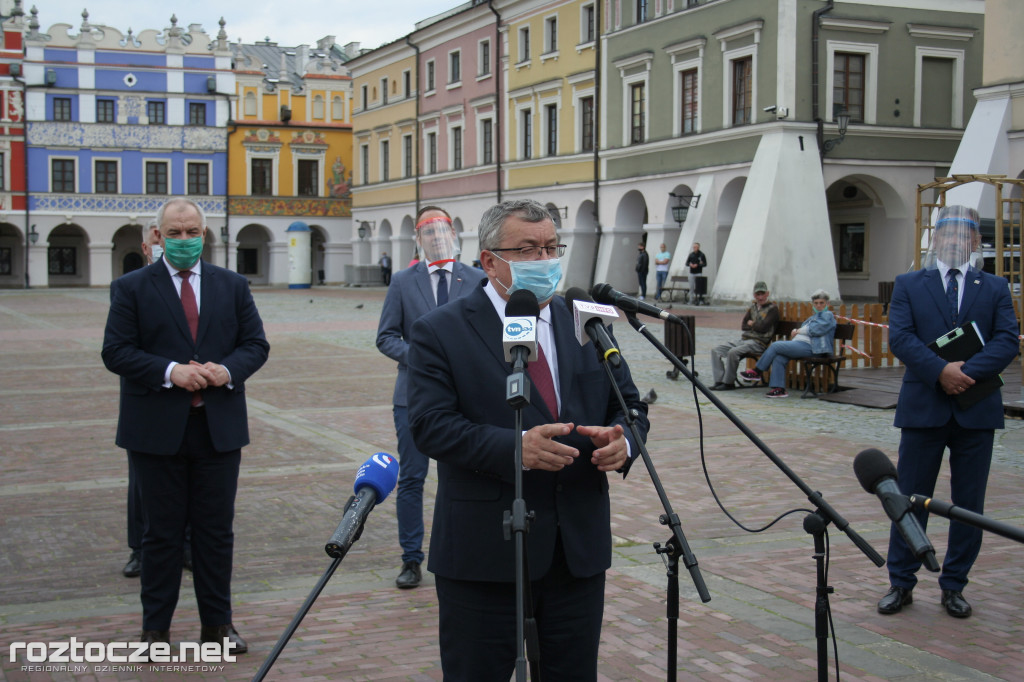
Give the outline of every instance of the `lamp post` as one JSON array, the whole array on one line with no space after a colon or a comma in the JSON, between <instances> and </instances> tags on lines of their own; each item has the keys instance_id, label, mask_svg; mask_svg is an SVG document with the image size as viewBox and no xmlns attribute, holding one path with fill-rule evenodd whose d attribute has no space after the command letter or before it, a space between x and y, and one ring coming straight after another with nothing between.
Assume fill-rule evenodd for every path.
<instances>
[{"instance_id":1,"label":"lamp post","mask_svg":"<svg viewBox=\"0 0 1024 682\"><path fill-rule=\"evenodd\" d=\"M26 234L25 263L25 287L26 289L30 288L30 274L29 276L30 259L29 254L30 246L33 246L37 243L39 236L35 229L36 225L32 224Z\"/></svg>"},{"instance_id":2,"label":"lamp post","mask_svg":"<svg viewBox=\"0 0 1024 682\"><path fill-rule=\"evenodd\" d=\"M817 127L817 131L816 136L819 148L820 156L823 159L825 155L831 151L837 146L842 143L847 132L851 117L846 109L842 108L836 113L835 118L838 127L839 137L825 140L823 128L824 122L821 118L816 119Z\"/></svg>"},{"instance_id":3,"label":"lamp post","mask_svg":"<svg viewBox=\"0 0 1024 682\"><path fill-rule=\"evenodd\" d=\"M677 222L680 229L688 216L689 208L696 208L702 195L692 195L678 194L670 192L670 196L676 199L676 205L671 208L673 219Z\"/></svg>"},{"instance_id":4,"label":"lamp post","mask_svg":"<svg viewBox=\"0 0 1024 682\"><path fill-rule=\"evenodd\" d=\"M225 265L225 269L229 269L229 252L228 245L230 241L230 232L228 226L224 225L221 229L221 238L224 245L225 255L224 259Z\"/></svg>"}]
</instances>

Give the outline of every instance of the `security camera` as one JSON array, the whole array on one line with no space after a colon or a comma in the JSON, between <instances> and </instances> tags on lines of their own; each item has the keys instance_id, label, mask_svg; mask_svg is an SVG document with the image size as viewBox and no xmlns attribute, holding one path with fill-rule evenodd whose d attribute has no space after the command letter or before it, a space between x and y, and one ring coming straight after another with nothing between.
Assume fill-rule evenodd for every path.
<instances>
[{"instance_id":1,"label":"security camera","mask_svg":"<svg viewBox=\"0 0 1024 682\"><path fill-rule=\"evenodd\" d=\"M777 109L777 105L769 105L771 106L764 107L763 111L766 113L775 113Z\"/></svg>"}]
</instances>

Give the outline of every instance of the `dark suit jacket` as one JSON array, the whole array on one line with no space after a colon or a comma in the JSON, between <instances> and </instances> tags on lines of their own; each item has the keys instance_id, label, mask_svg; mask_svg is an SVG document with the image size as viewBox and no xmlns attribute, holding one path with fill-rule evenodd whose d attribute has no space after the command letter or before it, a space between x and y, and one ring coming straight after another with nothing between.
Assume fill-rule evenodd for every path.
<instances>
[{"instance_id":1,"label":"dark suit jacket","mask_svg":"<svg viewBox=\"0 0 1024 682\"><path fill-rule=\"evenodd\" d=\"M102 356L107 369L121 376L121 399L116 444L130 451L162 455L174 455L183 441L192 395L178 386L163 387L165 369L172 360L186 365L191 360L220 363L229 369L232 388L222 386L202 391L214 448L220 452L236 450L249 443L244 387L245 381L265 363L270 349L246 279L238 274L202 261L199 297L200 315L196 342L192 340L180 299L163 260L118 278L111 285L111 304L105 331Z\"/></svg>"},{"instance_id":2,"label":"dark suit jacket","mask_svg":"<svg viewBox=\"0 0 1024 682\"><path fill-rule=\"evenodd\" d=\"M377 348L384 354L399 363L393 398L393 405L407 406L407 356L412 325L416 320L436 307L432 281L426 263L420 262L414 266L403 270L393 275L381 313L376 340ZM454 263L448 300L453 300L471 291L486 276L482 270L458 262Z\"/></svg>"},{"instance_id":3,"label":"dark suit jacket","mask_svg":"<svg viewBox=\"0 0 1024 682\"><path fill-rule=\"evenodd\" d=\"M482 286L466 296L430 312L413 325L409 357L409 406L411 430L419 450L437 461L438 483L428 568L437 575L462 580L514 582L515 578L515 543L504 538L502 526L504 512L511 509L514 496L514 410L506 403L506 380L512 370L503 357L501 321ZM607 477L590 463L593 443L574 431L563 440L580 451L577 461L559 472L523 471L523 491L527 509L537 513L527 536L530 578L542 578L550 566L559 528L569 568L576 577L594 576L611 566L610 508ZM572 316L562 297L555 297L551 303L561 394L560 422L597 426L623 424L635 459L640 448L632 439L604 368L591 345L581 347L574 335ZM645 438L648 428L647 411L624 363L615 377L629 407L637 411L636 423ZM531 403L523 409L523 430L553 421L537 391L532 391Z\"/></svg>"},{"instance_id":4,"label":"dark suit jacket","mask_svg":"<svg viewBox=\"0 0 1024 682\"><path fill-rule=\"evenodd\" d=\"M939 270L932 268L896 276L889 312L889 347L906 367L895 416L895 427L925 428L945 425L952 415L963 428L990 429L1003 427L1002 399L998 390L965 410L940 388L938 378L947 363L926 346L958 325L976 322L986 346L963 365L962 371L976 380L999 374L1018 353L1018 326L1006 280L974 269L965 273L962 299L956 320L952 319Z\"/></svg>"}]
</instances>

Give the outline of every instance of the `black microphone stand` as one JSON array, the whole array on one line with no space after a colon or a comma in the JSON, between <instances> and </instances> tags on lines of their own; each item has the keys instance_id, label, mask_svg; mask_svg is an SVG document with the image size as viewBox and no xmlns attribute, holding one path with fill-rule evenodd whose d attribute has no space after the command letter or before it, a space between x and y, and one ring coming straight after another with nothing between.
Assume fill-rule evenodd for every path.
<instances>
[{"instance_id":1,"label":"black microphone stand","mask_svg":"<svg viewBox=\"0 0 1024 682\"><path fill-rule=\"evenodd\" d=\"M682 530L680 519L673 509L652 461L636 422L637 410L628 407L618 385L612 368L595 344L600 363L605 369L628 426L653 483L665 513L659 516L659 522L672 530L672 536L663 549L659 543L654 544L656 552L662 555L667 568L668 581L666 606L668 625L667 658L668 682L675 682L677 671L677 627L679 611L678 560L681 555L703 603L710 601L711 597L700 572L697 560L690 549Z\"/></svg>"},{"instance_id":2,"label":"black microphone stand","mask_svg":"<svg viewBox=\"0 0 1024 682\"><path fill-rule=\"evenodd\" d=\"M325 550L334 560L326 570L279 639L274 648L265 660L251 682L261 682L265 677L308 612L340 564L349 549L333 544L334 535L325 548ZM364 525L360 525L352 541L353 543L358 540L361 535ZM357 498L353 494L345 505L345 513Z\"/></svg>"},{"instance_id":3,"label":"black microphone stand","mask_svg":"<svg viewBox=\"0 0 1024 682\"><path fill-rule=\"evenodd\" d=\"M512 510L504 513L503 528L505 540L514 538L516 558L516 652L515 675L516 682L525 682L527 661L529 661L531 681L540 682L539 662L539 641L536 621L534 616L527 558L526 535L529 530L529 523L534 517L534 511L527 511L523 492L522 475L523 471L522 444L523 425L522 410L530 402L530 382L525 370L525 351L515 356L512 373L506 380L506 401L514 409L515 429L514 477L515 493Z\"/></svg>"},{"instance_id":4,"label":"black microphone stand","mask_svg":"<svg viewBox=\"0 0 1024 682\"><path fill-rule=\"evenodd\" d=\"M837 529L843 531L858 548L877 566L883 566L885 561L824 498L820 492L813 490L791 469L712 392L708 390L674 354L658 340L634 314L627 312L626 317L630 324L647 339L698 389L759 449L801 490L816 509L810 516L820 518L820 523L813 519L805 520L804 528L815 537L816 560L819 564L815 611L822 624L829 611L827 596L833 589L824 584L826 575L823 568L824 552L824 530L828 523L833 523ZM827 680L827 647L824 635L818 639L818 680Z\"/></svg>"},{"instance_id":5,"label":"black microphone stand","mask_svg":"<svg viewBox=\"0 0 1024 682\"><path fill-rule=\"evenodd\" d=\"M908 498L915 508L936 514L950 520L965 523L1002 536L1020 543L1024 543L1024 529L1005 523L965 509L952 504L921 495L913 494Z\"/></svg>"}]
</instances>

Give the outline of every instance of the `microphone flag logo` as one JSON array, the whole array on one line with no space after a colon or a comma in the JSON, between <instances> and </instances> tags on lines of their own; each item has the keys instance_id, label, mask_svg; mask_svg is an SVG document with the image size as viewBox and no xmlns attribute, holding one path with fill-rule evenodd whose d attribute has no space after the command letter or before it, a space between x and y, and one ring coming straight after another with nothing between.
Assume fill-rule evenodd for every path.
<instances>
[{"instance_id":1,"label":"microphone flag logo","mask_svg":"<svg viewBox=\"0 0 1024 682\"><path fill-rule=\"evenodd\" d=\"M529 337L533 332L534 326L530 318L526 317L520 318L513 318L506 321L504 333L504 340L508 342L514 342L520 339Z\"/></svg>"}]
</instances>

